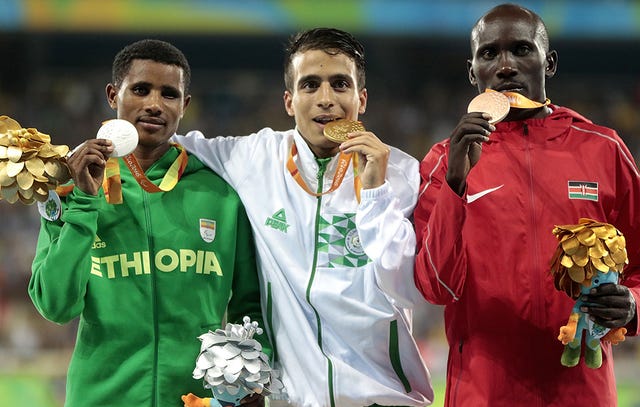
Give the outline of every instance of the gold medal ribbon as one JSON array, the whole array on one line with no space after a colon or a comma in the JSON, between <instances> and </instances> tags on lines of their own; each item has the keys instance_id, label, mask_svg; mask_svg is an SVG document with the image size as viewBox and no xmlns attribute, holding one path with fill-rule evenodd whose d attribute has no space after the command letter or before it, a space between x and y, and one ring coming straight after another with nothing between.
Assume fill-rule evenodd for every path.
<instances>
[{"instance_id":1,"label":"gold medal ribbon","mask_svg":"<svg viewBox=\"0 0 640 407\"><path fill-rule=\"evenodd\" d=\"M134 155L131 154L121 157L140 186L146 191L150 193L165 192L172 190L178 182L183 173L188 161L188 155L182 146L172 143L180 152L178 156L167 171L158 187L147 178ZM107 162L103 184L103 188L107 202L114 204L120 204L123 202L122 197L120 173L119 166L117 158L109 158Z\"/></svg>"},{"instance_id":2,"label":"gold medal ribbon","mask_svg":"<svg viewBox=\"0 0 640 407\"><path fill-rule=\"evenodd\" d=\"M354 153L353 156L353 161L354 183L354 187L357 200L358 204L360 202L361 198L360 199L360 194L362 187L362 182L359 175L359 158L358 153Z\"/></svg>"},{"instance_id":3,"label":"gold medal ribbon","mask_svg":"<svg viewBox=\"0 0 640 407\"><path fill-rule=\"evenodd\" d=\"M549 105L552 102L547 98L544 103L537 102L530 99L518 93L514 92L501 92L508 97L511 107L525 109L537 108ZM498 92L489 88L488 88L484 92Z\"/></svg>"},{"instance_id":4,"label":"gold medal ribbon","mask_svg":"<svg viewBox=\"0 0 640 407\"><path fill-rule=\"evenodd\" d=\"M335 191L341 184L345 175L352 157L352 153L347 153L341 152L338 158L338 165L332 181L332 184L329 190L319 193L312 191L305 182L295 163L294 158L298 153L297 147L294 142L291 148L287 163L287 168L294 180L310 195L318 197ZM354 186L358 203L360 200L360 196L361 182L358 173L356 156L353 156L354 160Z\"/></svg>"}]
</instances>

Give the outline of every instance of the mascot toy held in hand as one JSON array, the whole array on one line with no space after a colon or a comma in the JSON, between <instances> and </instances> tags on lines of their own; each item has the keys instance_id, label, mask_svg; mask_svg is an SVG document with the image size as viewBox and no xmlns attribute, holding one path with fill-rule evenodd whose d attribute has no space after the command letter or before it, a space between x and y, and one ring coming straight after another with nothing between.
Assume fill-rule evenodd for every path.
<instances>
[{"instance_id":1,"label":"mascot toy held in hand","mask_svg":"<svg viewBox=\"0 0 640 407\"><path fill-rule=\"evenodd\" d=\"M579 224L555 226L553 233L560 242L551 261L551 271L554 277L554 283L557 290L563 291L572 298L577 300L570 315L567 325L561 327L558 338L565 346L561 359L561 364L568 367L576 366L580 360L583 331L585 335L585 364L591 368L599 368L602 363L602 353L600 341L608 341L615 345L625 340L626 328L609 329L596 324L584 313L579 310L584 303L580 300L581 295L588 294L592 288L607 283L618 284L618 278L628 261L624 236L612 225L581 217Z\"/></svg>"}]
</instances>

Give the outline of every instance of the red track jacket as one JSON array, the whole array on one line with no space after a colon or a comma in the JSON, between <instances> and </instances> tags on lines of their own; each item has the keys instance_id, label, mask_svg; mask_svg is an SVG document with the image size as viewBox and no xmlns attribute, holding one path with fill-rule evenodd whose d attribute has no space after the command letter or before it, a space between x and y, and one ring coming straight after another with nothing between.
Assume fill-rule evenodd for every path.
<instances>
[{"instance_id":1,"label":"red track jacket","mask_svg":"<svg viewBox=\"0 0 640 407\"><path fill-rule=\"evenodd\" d=\"M603 366L597 370L586 367L582 357L578 367L566 368L560 362L563 345L557 339L560 327L566 324L574 302L566 294L555 289L549 265L558 241L552 233L554 225L577 223L581 216L613 224L625 235L630 264L625 271L624 284L632 289L636 302L640 305L640 174L632 156L615 131L594 124L570 109L551 105L554 113L543 119L498 123L488 142L483 144L482 156L467 178L467 191L463 198L455 194L446 182L449 140L436 144L421 163L421 193L415 215L419 254L416 260L415 283L429 302L445 305L446 334L450 347L447 374L446 406L528 406L615 406L617 402L611 346L603 343ZM637 316L628 327L630 336L638 333Z\"/></svg>"}]
</instances>

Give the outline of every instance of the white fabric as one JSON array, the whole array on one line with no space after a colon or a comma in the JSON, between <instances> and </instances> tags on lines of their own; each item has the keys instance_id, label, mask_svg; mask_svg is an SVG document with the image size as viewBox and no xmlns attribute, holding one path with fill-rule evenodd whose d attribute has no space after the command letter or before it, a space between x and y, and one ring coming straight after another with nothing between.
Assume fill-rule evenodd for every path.
<instances>
[{"instance_id":1,"label":"white fabric","mask_svg":"<svg viewBox=\"0 0 640 407\"><path fill-rule=\"evenodd\" d=\"M332 371L333 405L340 407L378 405L425 406L433 399L430 377L411 334L411 306L424 300L414 285L413 272L416 236L409 218L417 201L419 178L418 161L392 146L385 184L378 188L362 191L360 205L356 199L351 168L337 190L320 198L308 194L297 184L285 166L294 140L299 152L295 162L310 190L317 191L319 165L310 149L295 129L281 132L266 128L250 136L206 138L198 131L172 138L218 173L236 189L245 206L254 231L261 274L263 308L270 335L277 349L278 368L282 369L285 388L294 406L331 406L329 371ZM408 379L412 391L408 394L390 362L389 335L391 321L397 321L402 370ZM330 188L338 159L333 156L323 178L323 190ZM356 265L340 265L344 260Z\"/></svg>"}]
</instances>

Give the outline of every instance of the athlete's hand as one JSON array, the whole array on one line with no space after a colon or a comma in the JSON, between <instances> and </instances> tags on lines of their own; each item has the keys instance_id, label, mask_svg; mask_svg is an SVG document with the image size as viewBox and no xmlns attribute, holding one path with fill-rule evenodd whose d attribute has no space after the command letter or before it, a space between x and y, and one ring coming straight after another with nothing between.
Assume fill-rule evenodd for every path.
<instances>
[{"instance_id":1,"label":"athlete's hand","mask_svg":"<svg viewBox=\"0 0 640 407\"><path fill-rule=\"evenodd\" d=\"M340 145L340 149L347 153L354 153L354 160L357 156L358 169L364 190L378 187L385 183L386 170L390 152L390 148L385 144L373 133L369 131L361 131L348 134L349 139Z\"/></svg>"},{"instance_id":2,"label":"athlete's hand","mask_svg":"<svg viewBox=\"0 0 640 407\"><path fill-rule=\"evenodd\" d=\"M463 196L466 186L466 180L471 168L476 165L480 158L482 149L482 143L488 140L488 135L496 128L487 121L491 117L485 113L473 112L463 115L450 137L450 141L448 167L446 177L447 183L458 195Z\"/></svg>"},{"instance_id":3,"label":"athlete's hand","mask_svg":"<svg viewBox=\"0 0 640 407\"><path fill-rule=\"evenodd\" d=\"M111 140L101 139L89 139L77 148L67 160L67 163L69 167L76 186L84 192L91 195L97 195L102 183L104 176L104 171L108 157L113 151L113 146Z\"/></svg>"},{"instance_id":4,"label":"athlete's hand","mask_svg":"<svg viewBox=\"0 0 640 407\"><path fill-rule=\"evenodd\" d=\"M260 394L254 393L252 394L247 396L241 400L240 405L247 407L264 407L265 405L265 397Z\"/></svg>"},{"instance_id":5,"label":"athlete's hand","mask_svg":"<svg viewBox=\"0 0 640 407\"><path fill-rule=\"evenodd\" d=\"M610 328L616 328L626 326L636 315L636 306L634 298L630 290L625 286L620 284L606 283L592 289L591 294L584 295L580 298L584 303L581 307L581 311L588 313L590 318L599 325Z\"/></svg>"},{"instance_id":6,"label":"athlete's hand","mask_svg":"<svg viewBox=\"0 0 640 407\"><path fill-rule=\"evenodd\" d=\"M183 407L210 407L210 398L201 398L197 396L192 393L188 393L187 395L182 395L181 398L183 402Z\"/></svg>"},{"instance_id":7,"label":"athlete's hand","mask_svg":"<svg viewBox=\"0 0 640 407\"><path fill-rule=\"evenodd\" d=\"M211 398L201 398L197 396L192 393L188 393L187 395L182 395L181 398L184 404L182 405L185 407L209 407L212 402ZM256 393L244 397L240 402L240 405L247 407L265 407L265 400L264 396ZM219 405L220 404L217 400L213 400L213 404Z\"/></svg>"}]
</instances>

